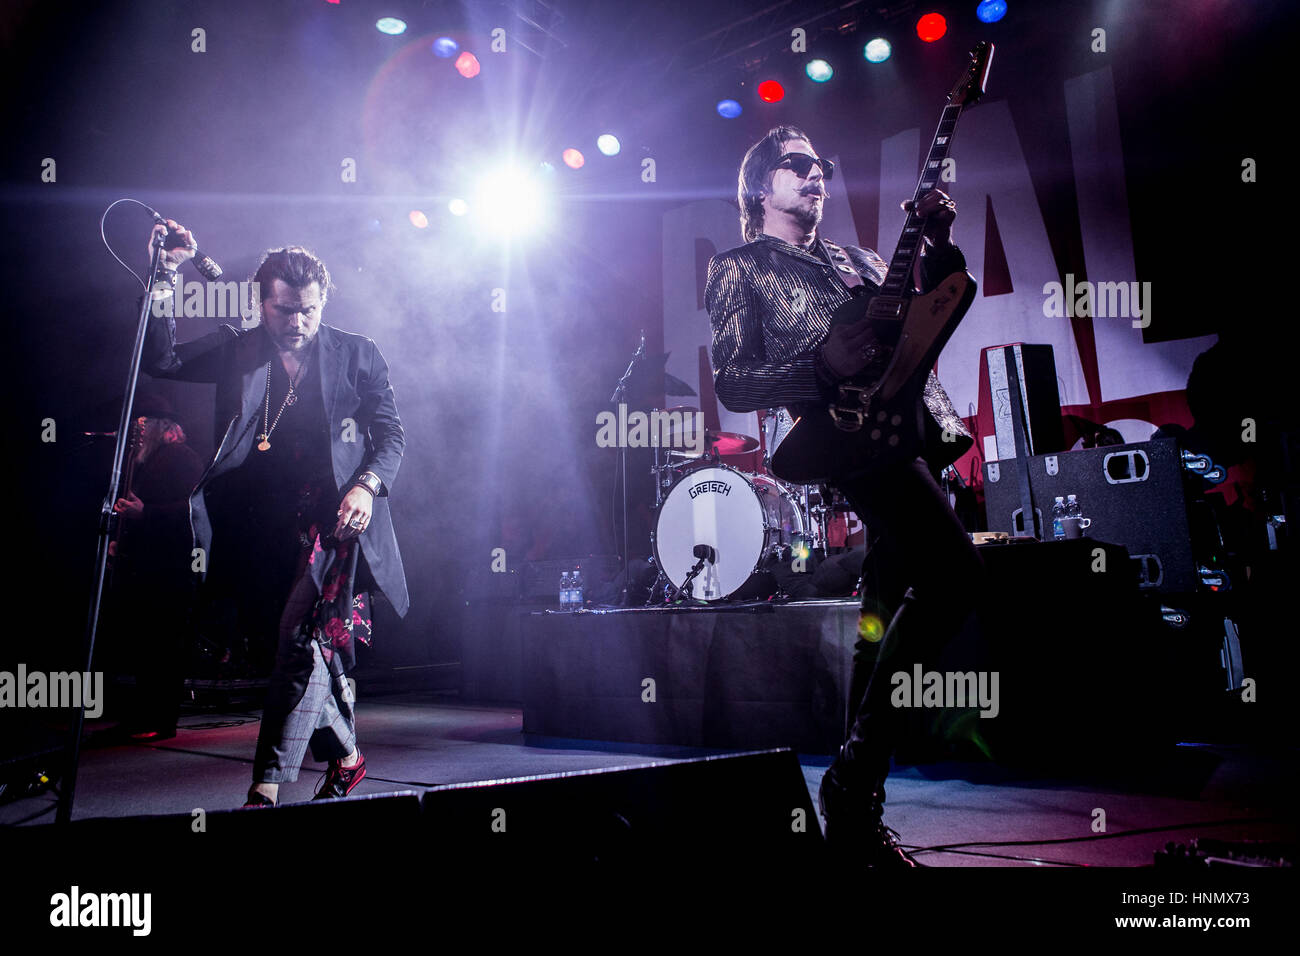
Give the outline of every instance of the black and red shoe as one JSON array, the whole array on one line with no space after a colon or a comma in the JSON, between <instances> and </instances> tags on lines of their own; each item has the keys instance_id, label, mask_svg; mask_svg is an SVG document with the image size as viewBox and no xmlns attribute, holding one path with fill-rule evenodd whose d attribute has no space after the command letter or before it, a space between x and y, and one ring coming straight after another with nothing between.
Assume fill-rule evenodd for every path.
<instances>
[{"instance_id":1,"label":"black and red shoe","mask_svg":"<svg viewBox=\"0 0 1300 956\"><path fill-rule=\"evenodd\" d=\"M312 800L346 797L366 775L365 757L358 752L358 763L350 768L343 768L339 760L330 761L330 767L321 786Z\"/></svg>"}]
</instances>

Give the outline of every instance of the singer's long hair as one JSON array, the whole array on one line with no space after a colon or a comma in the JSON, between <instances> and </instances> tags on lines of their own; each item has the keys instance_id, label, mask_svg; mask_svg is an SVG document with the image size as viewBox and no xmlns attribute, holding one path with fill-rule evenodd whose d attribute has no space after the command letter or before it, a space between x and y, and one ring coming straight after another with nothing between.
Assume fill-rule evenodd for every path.
<instances>
[{"instance_id":1,"label":"singer's long hair","mask_svg":"<svg viewBox=\"0 0 1300 956\"><path fill-rule=\"evenodd\" d=\"M261 302L270 297L272 281L279 278L292 288L302 290L314 282L320 287L322 305L327 300L328 292L334 288L330 275L323 261L303 246L290 246L277 250L268 250L252 279L257 283Z\"/></svg>"},{"instance_id":2,"label":"singer's long hair","mask_svg":"<svg viewBox=\"0 0 1300 956\"><path fill-rule=\"evenodd\" d=\"M785 144L793 140L800 139L811 141L803 131L794 126L779 126L769 131L765 137L756 143L747 151L740 167L738 179L738 199L743 239L747 242L754 240L762 233L765 215L762 205L762 193L770 187L770 176L777 161L785 152Z\"/></svg>"}]
</instances>

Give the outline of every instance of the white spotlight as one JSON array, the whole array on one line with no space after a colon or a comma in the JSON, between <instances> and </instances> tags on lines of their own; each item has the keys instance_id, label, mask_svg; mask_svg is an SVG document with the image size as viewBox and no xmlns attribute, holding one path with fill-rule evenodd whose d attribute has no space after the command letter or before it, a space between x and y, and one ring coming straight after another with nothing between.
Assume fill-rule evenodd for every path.
<instances>
[{"instance_id":1,"label":"white spotlight","mask_svg":"<svg viewBox=\"0 0 1300 956\"><path fill-rule=\"evenodd\" d=\"M486 235L498 237L518 237L534 231L541 225L546 213L547 195L537 177L517 168L507 167L488 174L479 182L474 203L476 227Z\"/></svg>"},{"instance_id":2,"label":"white spotlight","mask_svg":"<svg viewBox=\"0 0 1300 956\"><path fill-rule=\"evenodd\" d=\"M606 133L598 137L597 142L598 149L606 156L613 156L618 154L621 148L621 144L617 137L612 134Z\"/></svg>"}]
</instances>

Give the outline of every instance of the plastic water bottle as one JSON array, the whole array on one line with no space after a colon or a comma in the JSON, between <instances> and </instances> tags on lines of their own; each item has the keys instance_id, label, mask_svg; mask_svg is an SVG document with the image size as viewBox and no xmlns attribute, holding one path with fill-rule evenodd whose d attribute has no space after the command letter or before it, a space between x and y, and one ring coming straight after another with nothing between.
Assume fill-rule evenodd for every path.
<instances>
[{"instance_id":1,"label":"plastic water bottle","mask_svg":"<svg viewBox=\"0 0 1300 956\"><path fill-rule=\"evenodd\" d=\"M579 566L573 573L572 580L572 601L571 606L573 610L579 610L583 608L585 596L584 593L584 587Z\"/></svg>"},{"instance_id":2,"label":"plastic water bottle","mask_svg":"<svg viewBox=\"0 0 1300 956\"><path fill-rule=\"evenodd\" d=\"M1063 496L1056 496L1052 510L1052 528L1054 540L1064 540L1065 536L1065 531L1063 521L1067 514L1067 510Z\"/></svg>"},{"instance_id":3,"label":"plastic water bottle","mask_svg":"<svg viewBox=\"0 0 1300 956\"><path fill-rule=\"evenodd\" d=\"M569 572L565 571L562 574L559 591L559 598L561 610L569 610L571 607L572 593L572 586Z\"/></svg>"},{"instance_id":4,"label":"plastic water bottle","mask_svg":"<svg viewBox=\"0 0 1300 956\"><path fill-rule=\"evenodd\" d=\"M1076 496L1072 494L1067 496L1066 507L1066 518L1082 519L1081 507ZM1082 536L1082 527L1080 530L1080 536Z\"/></svg>"}]
</instances>

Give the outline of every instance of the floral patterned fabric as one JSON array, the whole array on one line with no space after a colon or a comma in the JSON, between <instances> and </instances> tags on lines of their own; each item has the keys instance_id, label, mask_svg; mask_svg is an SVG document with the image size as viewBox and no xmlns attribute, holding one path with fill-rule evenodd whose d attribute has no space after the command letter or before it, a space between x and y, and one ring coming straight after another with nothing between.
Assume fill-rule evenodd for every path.
<instances>
[{"instance_id":1,"label":"floral patterned fabric","mask_svg":"<svg viewBox=\"0 0 1300 956\"><path fill-rule=\"evenodd\" d=\"M331 647L338 657L345 673L354 670L356 662L356 640L370 646L372 634L371 602L369 592L354 593L360 549L357 538L341 543L330 534L321 536L318 525L313 524L305 536L310 542L311 552L307 559L319 596L313 609L302 625L314 639Z\"/></svg>"}]
</instances>

